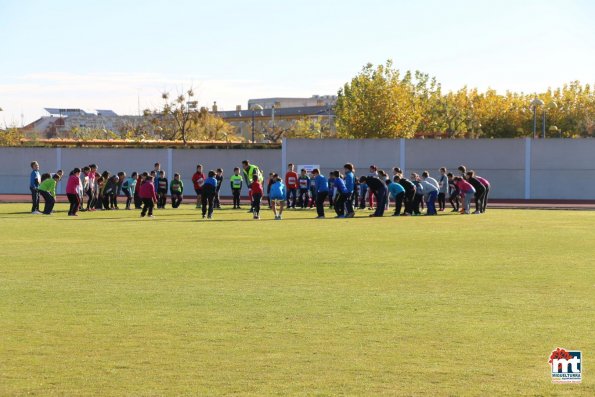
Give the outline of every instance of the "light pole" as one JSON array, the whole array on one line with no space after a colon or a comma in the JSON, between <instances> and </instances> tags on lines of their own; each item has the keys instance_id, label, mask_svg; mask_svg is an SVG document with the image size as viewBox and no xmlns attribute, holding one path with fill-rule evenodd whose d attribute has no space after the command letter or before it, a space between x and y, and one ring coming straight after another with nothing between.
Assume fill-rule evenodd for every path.
<instances>
[{"instance_id":1,"label":"light pole","mask_svg":"<svg viewBox=\"0 0 595 397\"><path fill-rule=\"evenodd\" d=\"M251 109L252 113L252 142L254 145L255 141L255 112L258 111L262 111L263 109L262 105L256 104L254 105L253 105Z\"/></svg>"},{"instance_id":2,"label":"light pole","mask_svg":"<svg viewBox=\"0 0 595 397\"><path fill-rule=\"evenodd\" d=\"M543 101L536 97L531 101L531 105L533 108L533 114L534 118L533 123L533 139L537 138L536 137L537 121L536 117L537 113L536 112L537 106L541 106L545 104L544 103Z\"/></svg>"},{"instance_id":3,"label":"light pole","mask_svg":"<svg viewBox=\"0 0 595 397\"><path fill-rule=\"evenodd\" d=\"M271 108L272 112L271 114L272 122L272 133L274 136L275 130L274 131L275 126L275 105L273 104Z\"/></svg>"}]
</instances>

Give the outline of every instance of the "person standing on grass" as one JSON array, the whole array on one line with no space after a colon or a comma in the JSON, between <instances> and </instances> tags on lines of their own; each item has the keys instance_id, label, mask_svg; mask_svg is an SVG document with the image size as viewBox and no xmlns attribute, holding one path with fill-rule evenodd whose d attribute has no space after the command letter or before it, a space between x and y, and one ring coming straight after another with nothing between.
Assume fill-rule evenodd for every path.
<instances>
[{"instance_id":1,"label":"person standing on grass","mask_svg":"<svg viewBox=\"0 0 595 397\"><path fill-rule=\"evenodd\" d=\"M144 218L147 214L149 218L153 218L153 212L154 206L157 202L157 197L154 185L153 176L147 175L139 189L139 196L142 201L143 205L142 210L140 216Z\"/></svg>"},{"instance_id":2,"label":"person standing on grass","mask_svg":"<svg viewBox=\"0 0 595 397\"><path fill-rule=\"evenodd\" d=\"M133 172L129 178L126 178L122 185L122 191L126 197L126 201L125 210L131 210L131 205L133 198L137 196L136 188L137 182L137 172Z\"/></svg>"},{"instance_id":3,"label":"person standing on grass","mask_svg":"<svg viewBox=\"0 0 595 397\"><path fill-rule=\"evenodd\" d=\"M313 169L312 172L315 189L315 197L317 213L317 219L325 218L324 208L324 204L329 191L328 187L328 183L325 177L321 175L319 169Z\"/></svg>"},{"instance_id":4,"label":"person standing on grass","mask_svg":"<svg viewBox=\"0 0 595 397\"><path fill-rule=\"evenodd\" d=\"M399 178L398 174L393 177L393 181L389 181L391 180L387 178L386 182L388 186L389 198L392 198L395 202L395 210L393 216L400 216L403 201L405 194L405 190L402 185L398 184Z\"/></svg>"},{"instance_id":5,"label":"person standing on grass","mask_svg":"<svg viewBox=\"0 0 595 397\"><path fill-rule=\"evenodd\" d=\"M38 188L41 182L41 176L39 172L40 165L37 161L32 161L30 164L32 170L30 174L30 179L29 177L31 196L32 205L31 214L42 214L39 210L39 203L40 199L39 198L40 194L39 193Z\"/></svg>"},{"instance_id":6,"label":"person standing on grass","mask_svg":"<svg viewBox=\"0 0 595 397\"><path fill-rule=\"evenodd\" d=\"M398 183L403 187L405 191L404 199L404 204L405 210L403 215L413 215L413 204L415 199L416 187L414 183L406 178L400 173L394 175L399 177Z\"/></svg>"},{"instance_id":7,"label":"person standing on grass","mask_svg":"<svg viewBox=\"0 0 595 397\"><path fill-rule=\"evenodd\" d=\"M42 182L40 184L38 188L40 194L44 199L45 203L43 213L45 215L51 215L55 204L56 188L57 183L60 178L56 175L52 176L48 173L44 173L41 178Z\"/></svg>"},{"instance_id":8,"label":"person standing on grass","mask_svg":"<svg viewBox=\"0 0 595 397\"><path fill-rule=\"evenodd\" d=\"M201 169L203 168L201 164L196 165L196 172L193 174L192 179L193 184L196 195L196 209L201 208L202 200L202 193L203 187L206 177Z\"/></svg>"},{"instance_id":9,"label":"person standing on grass","mask_svg":"<svg viewBox=\"0 0 595 397\"><path fill-rule=\"evenodd\" d=\"M202 187L202 218L204 219L206 214L207 219L212 219L213 215L214 203L214 199L216 191L217 181L215 177L216 174L214 170L210 170L204 183Z\"/></svg>"},{"instance_id":10,"label":"person standing on grass","mask_svg":"<svg viewBox=\"0 0 595 397\"><path fill-rule=\"evenodd\" d=\"M259 180L262 185L263 180L263 176L260 168L256 165L251 164L248 160L243 160L242 163L243 170L243 174L246 185L248 188L248 194L252 204L250 185L252 184L254 174L257 175ZM252 206L248 212L253 212Z\"/></svg>"},{"instance_id":11,"label":"person standing on grass","mask_svg":"<svg viewBox=\"0 0 595 397\"><path fill-rule=\"evenodd\" d=\"M78 192L80 185L80 168L74 168L72 172L71 172L67 181L66 190L67 197L69 201L70 205L68 216L78 216L77 212L78 212L80 205L80 198Z\"/></svg>"},{"instance_id":12,"label":"person standing on grass","mask_svg":"<svg viewBox=\"0 0 595 397\"><path fill-rule=\"evenodd\" d=\"M384 213L386 205L387 194L388 190L386 184L386 182L375 176L361 176L360 179L360 183L365 182L368 187L369 192L373 195L376 200L376 208L374 213L369 215L372 217L382 217Z\"/></svg>"},{"instance_id":13,"label":"person standing on grass","mask_svg":"<svg viewBox=\"0 0 595 397\"><path fill-rule=\"evenodd\" d=\"M411 181L415 186L415 194L412 205L412 215L421 215L420 205L423 201L424 193L423 186L420 181L421 179L417 173L412 173L410 177L411 177Z\"/></svg>"},{"instance_id":14,"label":"person standing on grass","mask_svg":"<svg viewBox=\"0 0 595 397\"><path fill-rule=\"evenodd\" d=\"M167 194L169 185L168 180L165 175L165 173L163 170L159 172L159 177L158 181L157 190L158 201L157 208L165 209L167 198Z\"/></svg>"},{"instance_id":15,"label":"person standing on grass","mask_svg":"<svg viewBox=\"0 0 595 397\"><path fill-rule=\"evenodd\" d=\"M466 180L472 185L475 190L474 199L475 197L475 205L476 209L474 214L482 214L482 208L485 192L486 194L486 188L475 176L475 172L472 170L466 173Z\"/></svg>"},{"instance_id":16,"label":"person standing on grass","mask_svg":"<svg viewBox=\"0 0 595 397\"><path fill-rule=\"evenodd\" d=\"M336 196L334 202L334 207L336 215L336 218L345 218L345 202L348 195L348 191L346 187L345 182L342 176L338 170L334 170L333 175L334 187L336 191ZM351 214L350 217L354 217Z\"/></svg>"},{"instance_id":17,"label":"person standing on grass","mask_svg":"<svg viewBox=\"0 0 595 397\"><path fill-rule=\"evenodd\" d=\"M270 194L271 202L272 209L276 220L281 220L285 202L286 200L286 188L278 174L274 173L273 176L273 183L271 186Z\"/></svg>"},{"instance_id":18,"label":"person standing on grass","mask_svg":"<svg viewBox=\"0 0 595 397\"><path fill-rule=\"evenodd\" d=\"M355 173L354 175L355 168L352 163L344 163L345 177L345 186L347 190L347 196L345 201L346 213L346 218L351 218L355 215L354 210L353 202L355 186Z\"/></svg>"},{"instance_id":19,"label":"person standing on grass","mask_svg":"<svg viewBox=\"0 0 595 397\"><path fill-rule=\"evenodd\" d=\"M482 177L475 175L475 177L485 188L485 194L484 192L481 208L481 213L485 213L488 200L488 196L491 186L488 180Z\"/></svg>"},{"instance_id":20,"label":"person standing on grass","mask_svg":"<svg viewBox=\"0 0 595 397\"><path fill-rule=\"evenodd\" d=\"M234 174L230 178L230 186L232 191L233 201L233 209L240 209L240 198L243 179L240 175L240 171L238 167L234 167Z\"/></svg>"},{"instance_id":21,"label":"person standing on grass","mask_svg":"<svg viewBox=\"0 0 595 397\"><path fill-rule=\"evenodd\" d=\"M143 204L142 200L140 197L140 188L148 175L147 171L142 173L138 175L134 192L134 203L135 209L141 209Z\"/></svg>"},{"instance_id":22,"label":"person standing on grass","mask_svg":"<svg viewBox=\"0 0 595 397\"><path fill-rule=\"evenodd\" d=\"M178 208L183 200L183 191L184 187L179 173L175 173L173 179L170 184L170 192L172 204L172 208Z\"/></svg>"},{"instance_id":23,"label":"person standing on grass","mask_svg":"<svg viewBox=\"0 0 595 397\"><path fill-rule=\"evenodd\" d=\"M223 181L223 169L221 168L217 168L215 178L217 182L216 191L214 201L214 207L217 209L221 209L220 195L220 191Z\"/></svg>"},{"instance_id":24,"label":"person standing on grass","mask_svg":"<svg viewBox=\"0 0 595 397\"><path fill-rule=\"evenodd\" d=\"M88 198L87 201L87 211L95 211L96 202L97 198L97 179L99 176L97 172L97 164L92 164L88 166L89 170L88 177L88 188L86 192Z\"/></svg>"},{"instance_id":25,"label":"person standing on grass","mask_svg":"<svg viewBox=\"0 0 595 397\"><path fill-rule=\"evenodd\" d=\"M470 206L471 200L474 196L476 192L473 186L468 182L461 177L456 177L452 178L457 187L461 196L462 194L463 202L463 209L462 214L470 214Z\"/></svg>"},{"instance_id":26,"label":"person standing on grass","mask_svg":"<svg viewBox=\"0 0 595 397\"><path fill-rule=\"evenodd\" d=\"M309 191L310 179L307 173L306 169L301 169L300 174L298 178L299 192L299 204L302 209L308 205L309 199Z\"/></svg>"},{"instance_id":27,"label":"person standing on grass","mask_svg":"<svg viewBox=\"0 0 595 397\"><path fill-rule=\"evenodd\" d=\"M437 181L429 175L429 171L424 171L422 174L421 184L423 185L424 195L426 199L427 209L426 215L437 215L435 204L438 195L439 189L439 185Z\"/></svg>"},{"instance_id":28,"label":"person standing on grass","mask_svg":"<svg viewBox=\"0 0 595 397\"><path fill-rule=\"evenodd\" d=\"M445 167L441 167L439 171L440 171L440 177L438 181L439 185L438 201L439 207L439 211L441 212L445 210L446 196L449 190L449 184L447 174L447 170Z\"/></svg>"},{"instance_id":29,"label":"person standing on grass","mask_svg":"<svg viewBox=\"0 0 595 397\"><path fill-rule=\"evenodd\" d=\"M449 187L449 201L451 205L453 208L451 212L459 212L460 202L460 193L458 187L455 183L453 174L449 172L447 175Z\"/></svg>"},{"instance_id":30,"label":"person standing on grass","mask_svg":"<svg viewBox=\"0 0 595 397\"><path fill-rule=\"evenodd\" d=\"M287 204L286 208L295 208L296 203L297 199L298 179L298 174L295 172L293 163L289 163L287 169L285 177L285 183L287 190Z\"/></svg>"},{"instance_id":31,"label":"person standing on grass","mask_svg":"<svg viewBox=\"0 0 595 397\"><path fill-rule=\"evenodd\" d=\"M253 219L260 219L260 212L261 202L263 194L263 189L262 185L258 179L258 175L254 175L252 185L251 183L250 189L252 192L252 197L253 203L252 205L254 209L253 214Z\"/></svg>"}]
</instances>

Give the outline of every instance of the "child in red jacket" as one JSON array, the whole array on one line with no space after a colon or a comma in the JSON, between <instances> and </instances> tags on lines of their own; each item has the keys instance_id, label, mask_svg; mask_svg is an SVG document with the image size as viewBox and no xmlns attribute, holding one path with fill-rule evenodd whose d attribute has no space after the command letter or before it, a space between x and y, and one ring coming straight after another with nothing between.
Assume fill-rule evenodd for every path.
<instances>
[{"instance_id":1,"label":"child in red jacket","mask_svg":"<svg viewBox=\"0 0 595 397\"><path fill-rule=\"evenodd\" d=\"M157 198L154 185L152 176L147 176L145 180L142 184L139 190L139 196L143 203L143 207L141 213L141 217L144 217L148 213L148 218L153 218L153 211L154 205L157 201Z\"/></svg>"}]
</instances>

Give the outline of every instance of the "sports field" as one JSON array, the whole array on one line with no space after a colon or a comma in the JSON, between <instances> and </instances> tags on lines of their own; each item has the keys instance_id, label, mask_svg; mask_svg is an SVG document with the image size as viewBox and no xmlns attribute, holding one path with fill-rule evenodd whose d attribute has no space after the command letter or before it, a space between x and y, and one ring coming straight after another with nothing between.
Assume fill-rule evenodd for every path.
<instances>
[{"instance_id":1,"label":"sports field","mask_svg":"<svg viewBox=\"0 0 595 397\"><path fill-rule=\"evenodd\" d=\"M314 211L288 211L283 221L273 221L271 211L263 211L263 219L254 222L245 211L216 210L214 220L198 221L198 211L188 205L176 210L157 210L154 219L139 219L137 211L82 212L78 218L66 217L66 204L57 204L58 213L50 217L30 215L28 204L1 204L0 213L0 395L74 396L285 395L411 395L419 396L502 395L595 395L595 250L595 211L488 210L487 214L467 216L444 214L435 217L367 218L368 211L359 212L355 219L314 220ZM557 346L583 351L583 383L578 385L552 385L547 357Z\"/></svg>"}]
</instances>

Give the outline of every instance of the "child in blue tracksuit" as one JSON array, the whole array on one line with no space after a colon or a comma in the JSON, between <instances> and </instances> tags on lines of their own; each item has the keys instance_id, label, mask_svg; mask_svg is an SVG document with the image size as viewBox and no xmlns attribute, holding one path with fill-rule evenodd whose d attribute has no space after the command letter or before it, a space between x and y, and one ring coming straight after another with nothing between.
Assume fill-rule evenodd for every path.
<instances>
[{"instance_id":1,"label":"child in blue tracksuit","mask_svg":"<svg viewBox=\"0 0 595 397\"><path fill-rule=\"evenodd\" d=\"M312 172L315 188L315 195L317 214L317 219L321 219L325 217L324 210L324 203L327 196L329 192L328 182L326 178L322 175L318 169L314 169Z\"/></svg>"},{"instance_id":2,"label":"child in blue tracksuit","mask_svg":"<svg viewBox=\"0 0 595 397\"><path fill-rule=\"evenodd\" d=\"M273 182L270 191L271 205L275 216L275 220L281 220L287 193L286 188L278 174L274 173L272 177Z\"/></svg>"},{"instance_id":3,"label":"child in blue tracksuit","mask_svg":"<svg viewBox=\"0 0 595 397\"><path fill-rule=\"evenodd\" d=\"M355 215L353 205L353 198L354 194L355 184L354 165L350 163L346 163L344 166L345 172L345 184L347 191L347 196L345 202L346 210L347 212L345 217L350 218Z\"/></svg>"},{"instance_id":4,"label":"child in blue tracksuit","mask_svg":"<svg viewBox=\"0 0 595 397\"><path fill-rule=\"evenodd\" d=\"M334 187L336 190L336 196L334 204L334 208L338 218L345 218L345 202L348 195L348 191L346 187L345 182L342 178L340 172L337 170L333 171L334 181Z\"/></svg>"}]
</instances>

